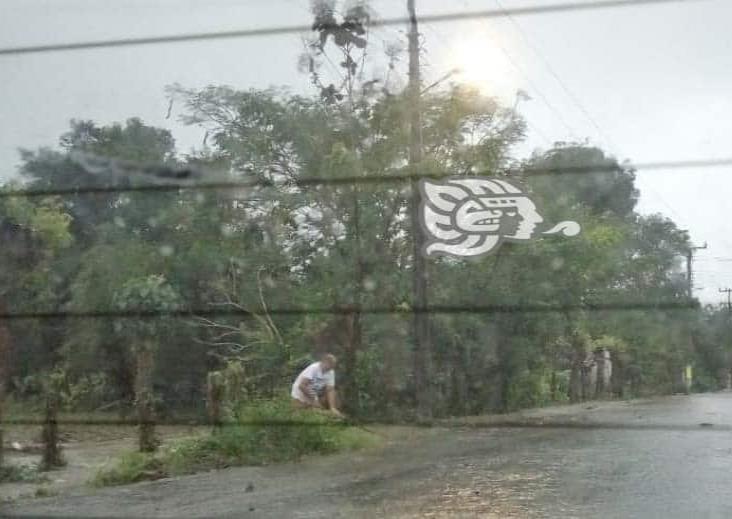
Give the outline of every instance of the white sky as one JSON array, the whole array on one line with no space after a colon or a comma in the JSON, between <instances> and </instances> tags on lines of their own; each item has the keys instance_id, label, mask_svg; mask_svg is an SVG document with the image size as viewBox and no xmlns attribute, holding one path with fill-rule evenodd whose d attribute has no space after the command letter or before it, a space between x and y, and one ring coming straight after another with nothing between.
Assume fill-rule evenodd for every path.
<instances>
[{"instance_id":1,"label":"white sky","mask_svg":"<svg viewBox=\"0 0 732 519\"><path fill-rule=\"evenodd\" d=\"M585 139L635 163L732 157L728 141L732 131L732 2L725 0L701 0L659 5L519 17L486 20L422 25L426 82L439 77L457 65L465 69L464 76L511 105L516 88L525 89L533 98L518 107L530 124L530 140L516 152L522 155L555 141ZM137 116L153 126L171 128L182 153L201 143L201 133L165 117L168 104L163 87L176 82L188 88L224 83L241 89L284 85L295 91L309 92L308 78L298 72L295 64L302 47L300 35L272 36L0 57L0 179L14 176L20 147L54 146L71 118L88 119L104 124ZM0 4L0 47L225 30L310 23L309 0L32 0L3 0ZM696 267L697 294L707 303L722 300L717 288L732 286L732 261L732 238L725 210L732 196L731 167L639 171L637 184L641 190L640 212L662 212L690 231L695 243L709 242L709 250L699 252ZM558 3L554 0L518 1L510 0L416 0L421 14L498 8L498 1L507 8ZM404 16L405 0L373 0L372 7L383 18ZM393 40L404 36L401 27L391 27L375 31L375 40Z\"/></svg>"}]
</instances>

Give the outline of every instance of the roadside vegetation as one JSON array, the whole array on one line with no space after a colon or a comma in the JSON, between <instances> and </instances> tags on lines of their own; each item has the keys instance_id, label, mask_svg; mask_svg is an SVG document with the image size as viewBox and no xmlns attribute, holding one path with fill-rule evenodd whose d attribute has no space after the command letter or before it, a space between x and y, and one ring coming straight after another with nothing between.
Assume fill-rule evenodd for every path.
<instances>
[{"instance_id":1,"label":"roadside vegetation","mask_svg":"<svg viewBox=\"0 0 732 519\"><path fill-rule=\"evenodd\" d=\"M173 440L154 453L130 452L98 471L90 483L95 486L121 485L130 483L241 465L264 465L280 462L295 461L308 454L325 454L345 450L360 449L378 444L378 439L372 434L357 427L350 426L335 418L317 413L292 410L288 401L271 401L243 407L233 420L226 423L211 434Z\"/></svg>"},{"instance_id":2,"label":"roadside vegetation","mask_svg":"<svg viewBox=\"0 0 732 519\"><path fill-rule=\"evenodd\" d=\"M47 475L40 471L38 465L26 464L5 464L0 469L0 483L40 483L48 481Z\"/></svg>"}]
</instances>

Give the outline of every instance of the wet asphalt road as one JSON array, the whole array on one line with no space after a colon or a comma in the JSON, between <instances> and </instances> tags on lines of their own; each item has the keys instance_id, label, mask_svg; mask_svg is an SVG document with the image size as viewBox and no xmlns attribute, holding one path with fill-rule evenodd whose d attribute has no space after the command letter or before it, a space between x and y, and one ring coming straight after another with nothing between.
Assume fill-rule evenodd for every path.
<instances>
[{"instance_id":1,"label":"wet asphalt road","mask_svg":"<svg viewBox=\"0 0 732 519\"><path fill-rule=\"evenodd\" d=\"M732 518L732 393L671 397L647 401L589 404L527 413L520 418L532 427L489 427L489 421L471 420L471 426L417 430L395 429L388 434L395 440L377 452L346 453L324 458L313 458L299 464L235 469L99 491L86 491L70 496L30 501L0 509L0 515L140 517L260 517L265 518L393 517L397 518L442 517Z\"/></svg>"}]
</instances>

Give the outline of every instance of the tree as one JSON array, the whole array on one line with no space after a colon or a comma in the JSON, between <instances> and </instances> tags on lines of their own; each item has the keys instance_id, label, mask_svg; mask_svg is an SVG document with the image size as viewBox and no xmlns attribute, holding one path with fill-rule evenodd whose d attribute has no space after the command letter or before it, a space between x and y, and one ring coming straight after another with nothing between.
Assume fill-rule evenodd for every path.
<instances>
[{"instance_id":1,"label":"tree","mask_svg":"<svg viewBox=\"0 0 732 519\"><path fill-rule=\"evenodd\" d=\"M64 269L65 258L68 254L74 241L70 230L71 218L58 199L51 197L28 199L12 196L0 198L0 257L3 267L0 277L0 297L16 312L51 311L63 301L63 284L59 275ZM11 364L6 373L7 380L28 374L32 370L42 369L52 364L53 354L59 346L58 329L63 324L57 321L43 322L36 320L28 322L6 321L5 326L9 337L22 337L23 348L12 351ZM18 185L12 182L2 188L7 191L17 189Z\"/></svg>"},{"instance_id":2,"label":"tree","mask_svg":"<svg viewBox=\"0 0 732 519\"><path fill-rule=\"evenodd\" d=\"M171 324L164 319L154 315L159 313L174 312L182 309L183 305L179 294L169 285L164 277L155 275L128 280L114 296L115 307L120 310L139 317L134 320L122 319L115 324L116 332L131 342L131 347L135 362L135 395L139 426L139 448L141 452L151 452L157 448L158 442L155 436L154 426L155 422L154 409L153 374L155 366L155 353L165 331Z\"/></svg>"},{"instance_id":3,"label":"tree","mask_svg":"<svg viewBox=\"0 0 732 519\"><path fill-rule=\"evenodd\" d=\"M620 218L631 216L640 194L634 184L635 172L630 166L619 164L615 158L609 156L599 148L573 144L564 144L534 155L525 165L526 174L532 178L532 186L548 200L553 200L557 209L564 211L577 203L581 203L597 215L610 214Z\"/></svg>"},{"instance_id":4,"label":"tree","mask_svg":"<svg viewBox=\"0 0 732 519\"><path fill-rule=\"evenodd\" d=\"M63 189L119 186L124 187L146 178L145 168L154 165L171 165L175 163L173 139L169 131L146 126L140 119L131 118L124 125L118 124L101 127L90 121L71 120L71 130L60 137L61 152L44 149L35 152L21 150L23 164L19 173L28 180L28 187L32 189ZM120 218L119 205L129 199L117 193L97 193L92 196L84 194L68 195L63 198L63 206L72 218L72 230L80 246L85 247L92 243L101 224ZM135 217L137 207L128 204L129 209L124 216ZM135 163L138 167L132 170L123 166L125 161ZM158 192L155 203L162 197ZM152 200L141 196L140 200Z\"/></svg>"},{"instance_id":5,"label":"tree","mask_svg":"<svg viewBox=\"0 0 732 519\"><path fill-rule=\"evenodd\" d=\"M241 182L249 186L233 189L170 189L163 192L122 191L27 199L4 196L0 202L3 270L0 274L0 294L19 308L128 312L115 328L103 319L74 319L9 327L10 335L22 334L23 352L15 352L14 375L25 375L60 358L73 380L102 369L110 376L118 400L136 398L141 424L152 423L152 393L175 406L193 406L200 400L207 373L235 363L247 396L270 398L285 391L300 364L314 353L330 349L342 359L339 368L347 411L387 418L456 414L502 411L569 398L580 400L589 351L599 344L624 345L610 350L633 378L639 391L670 391L676 366L694 360L708 368L725 353L714 343L724 336L721 316L654 307L690 304L683 291L680 256L689 247L689 236L665 217L638 215L634 171L596 147L566 143L519 162L511 158L511 147L524 138L525 124L517 114L472 87L452 84L421 89L416 59L408 89L395 88L392 79L399 74L399 51L389 45L389 70L383 78L367 66L373 35L369 35L370 9L361 1L339 9L334 1L315 5L313 36L300 63L315 87L310 97L275 89L242 91L214 85L197 91L173 86L168 92L182 102L184 122L202 126L207 133L201 150L177 157L170 133L133 119L106 126L76 121L55 150L24 151L22 172L30 188L121 187L180 180ZM412 175L493 177L523 182L547 222L579 220L583 232L572 239L548 235L525 244L505 243L495 255L472 262L443 258L421 265L414 222L416 200L408 180ZM151 314L185 306L207 317L174 329ZM470 311L431 315L428 330L421 312L425 303L466 307ZM431 343L416 362L406 345L414 342L417 329L430 332ZM696 347L681 339L684 328L696 331ZM143 432L145 449L151 447L151 428ZM421 368L432 363L446 367L431 373ZM414 298L415 273L420 280L421 296ZM617 310L589 310L603 305L616 306ZM218 310L239 315L210 316ZM324 65L336 63L333 75Z\"/></svg>"}]
</instances>

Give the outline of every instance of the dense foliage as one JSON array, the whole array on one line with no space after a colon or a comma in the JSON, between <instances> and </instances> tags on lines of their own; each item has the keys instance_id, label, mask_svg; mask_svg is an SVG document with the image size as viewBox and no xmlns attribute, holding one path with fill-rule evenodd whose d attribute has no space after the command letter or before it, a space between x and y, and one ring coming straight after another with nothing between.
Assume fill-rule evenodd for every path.
<instances>
[{"instance_id":1,"label":"dense foliage","mask_svg":"<svg viewBox=\"0 0 732 519\"><path fill-rule=\"evenodd\" d=\"M10 391L18 399L33 398L32 376L58 365L68 374L68 392L91 409L132 403L135 393L135 350L144 346L155 355L152 389L162 411L202 407L207 372L238 365L246 398L282 396L297 372L316 353L330 350L340 358L338 378L347 410L364 416L390 418L411 416L415 390L410 320L413 260L409 219L410 174L499 176L523 182L541 206L545 221L577 220L584 230L577 238L549 237L523 244L505 243L497 253L479 261L437 260L429 262L429 304L467 309L431 314L431 386L435 416L500 411L581 397L578 376L589 352L603 348L613 355L615 394L674 391L685 365L695 365L699 390L716 388L729 365L728 316L713 309L697 309L687 295L681 265L690 245L689 236L665 216L637 214L634 171L597 148L563 143L521 162L512 158L512 147L525 137L522 117L466 85L440 85L425 92L421 100L424 159L415 172L409 165L409 95L362 73L368 11L356 10L338 24L315 25L318 36L301 61L316 87L316 96L305 97L275 90L243 90L214 86L200 90L170 89L187 122L207 130L203 147L187 156L177 153L171 134L135 119L103 127L90 121L73 121L56 148L22 152L22 188L32 190L114 186L121 189L52 196L0 197L1 257L0 292L12 313L65 312L82 316L9 320L11 342ZM330 48L343 55L343 83L328 83L318 65ZM248 187L200 187L205 184L237 181ZM164 188L174 180L199 187ZM13 181L3 189L19 189Z\"/></svg>"}]
</instances>

